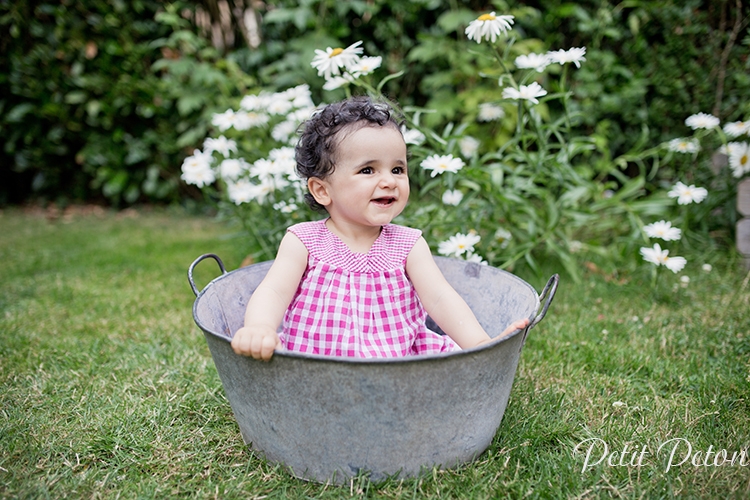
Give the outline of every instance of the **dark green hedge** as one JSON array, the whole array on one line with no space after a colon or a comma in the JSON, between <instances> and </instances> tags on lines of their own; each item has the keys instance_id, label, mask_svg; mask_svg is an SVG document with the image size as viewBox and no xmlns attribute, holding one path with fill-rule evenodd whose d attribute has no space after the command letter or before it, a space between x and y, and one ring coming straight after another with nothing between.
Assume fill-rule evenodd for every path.
<instances>
[{"instance_id":1,"label":"dark green hedge","mask_svg":"<svg viewBox=\"0 0 750 500\"><path fill-rule=\"evenodd\" d=\"M35 197L60 201L102 199L119 205L147 200L169 201L190 194L178 180L180 161L205 138L211 114L247 90L260 84L276 89L310 82L318 100L337 98L337 94L326 94L309 64L315 48L349 44L363 39L366 53L383 56L390 71L408 68L405 77L390 82L386 92L403 104L430 106L439 111L427 117L437 126L472 112L478 102L499 93L496 82L478 77L477 68L483 64L480 56L465 49L463 29L478 13L493 10L516 15L514 30L523 41L516 49L540 51L586 45L587 62L572 74L574 90L583 97L584 127L608 137L613 154L628 150L643 134L652 143L686 133L684 117L700 111L717 113L723 121L750 118L750 39L747 28L748 7L732 1L671 1L633 0L620 3L552 0L543 2L444 0L299 1L275 0L257 4L263 42L257 49L241 47L221 55L180 14L194 10L200 2L163 3L156 1L89 0L52 2L0 0L0 163L0 203L16 202ZM738 18L742 24L732 40L733 29ZM723 80L723 92L717 101L717 90Z\"/></svg>"},{"instance_id":2,"label":"dark green hedge","mask_svg":"<svg viewBox=\"0 0 750 500\"><path fill-rule=\"evenodd\" d=\"M65 0L53 3L18 1L1 3L0 34L0 134L3 142L0 202L17 202L32 197L61 201L103 199L119 205L146 200L175 200L180 193L177 174L183 157L204 138L210 111L225 97L242 91L249 79L196 36L176 8L165 10L164 3L156 1Z\"/></svg>"}]
</instances>

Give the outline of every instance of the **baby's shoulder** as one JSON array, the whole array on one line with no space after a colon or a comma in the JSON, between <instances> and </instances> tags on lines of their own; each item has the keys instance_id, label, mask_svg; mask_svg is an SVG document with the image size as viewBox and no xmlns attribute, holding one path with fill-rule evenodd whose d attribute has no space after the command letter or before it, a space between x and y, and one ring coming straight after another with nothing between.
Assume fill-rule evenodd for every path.
<instances>
[{"instance_id":1,"label":"baby's shoulder","mask_svg":"<svg viewBox=\"0 0 750 500\"><path fill-rule=\"evenodd\" d=\"M420 238L422 234L421 230L396 224L389 224L383 227L388 239L397 243L402 243L411 246Z\"/></svg>"},{"instance_id":2,"label":"baby's shoulder","mask_svg":"<svg viewBox=\"0 0 750 500\"><path fill-rule=\"evenodd\" d=\"M326 233L325 220L321 220L319 221L311 221L299 223L291 226L287 228L287 231L295 234L298 238L304 242L309 241L314 241L319 238L321 234Z\"/></svg>"}]
</instances>

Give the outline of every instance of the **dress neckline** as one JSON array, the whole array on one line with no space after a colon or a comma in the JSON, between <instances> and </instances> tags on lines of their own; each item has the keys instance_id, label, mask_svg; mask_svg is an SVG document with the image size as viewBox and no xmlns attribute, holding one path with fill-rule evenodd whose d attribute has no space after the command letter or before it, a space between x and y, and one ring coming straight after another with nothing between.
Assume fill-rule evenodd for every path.
<instances>
[{"instance_id":1,"label":"dress neckline","mask_svg":"<svg viewBox=\"0 0 750 500\"><path fill-rule=\"evenodd\" d=\"M349 254L357 258L363 258L375 254L375 250L382 246L382 241L386 231L387 225L382 226L379 235L373 242L369 250L365 253L353 251L343 240L328 227L326 223L330 218L329 216L321 221L324 229L332 238L334 242Z\"/></svg>"}]
</instances>

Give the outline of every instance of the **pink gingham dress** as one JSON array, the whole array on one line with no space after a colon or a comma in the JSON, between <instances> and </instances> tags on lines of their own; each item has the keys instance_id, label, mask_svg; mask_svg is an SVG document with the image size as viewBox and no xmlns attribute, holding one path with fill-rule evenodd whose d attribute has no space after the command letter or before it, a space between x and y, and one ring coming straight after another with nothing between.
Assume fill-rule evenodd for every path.
<instances>
[{"instance_id":1,"label":"pink gingham dress","mask_svg":"<svg viewBox=\"0 0 750 500\"><path fill-rule=\"evenodd\" d=\"M433 332L425 326L426 313L405 271L406 259L413 246L421 235L421 231L393 224L384 225L380 235L366 254L352 252L345 243L326 227L325 220L296 224L288 229L302 241L309 253L307 267L297 291L285 315L279 336L284 348L293 351L316 354L365 358L380 357L394 357L451 351L460 349L450 337Z\"/></svg>"}]
</instances>

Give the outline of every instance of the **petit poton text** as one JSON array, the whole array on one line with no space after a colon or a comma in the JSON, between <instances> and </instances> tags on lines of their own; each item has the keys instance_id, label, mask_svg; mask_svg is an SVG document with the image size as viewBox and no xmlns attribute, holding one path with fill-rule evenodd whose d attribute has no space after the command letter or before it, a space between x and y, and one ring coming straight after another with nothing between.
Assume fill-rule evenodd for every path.
<instances>
[{"instance_id":1,"label":"petit poton text","mask_svg":"<svg viewBox=\"0 0 750 500\"><path fill-rule=\"evenodd\" d=\"M577 444L574 449L574 455L583 455L583 462L581 473L600 465L611 467L643 467L650 466L663 467L665 473L680 467L750 467L750 451L747 447L732 451L710 445L705 449L698 449L688 440L684 438L673 438L663 442L655 450L649 449L647 444L639 445L627 443L619 447L610 447L607 442L599 438L588 438Z\"/></svg>"}]
</instances>

